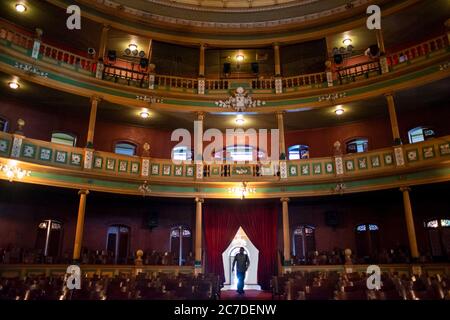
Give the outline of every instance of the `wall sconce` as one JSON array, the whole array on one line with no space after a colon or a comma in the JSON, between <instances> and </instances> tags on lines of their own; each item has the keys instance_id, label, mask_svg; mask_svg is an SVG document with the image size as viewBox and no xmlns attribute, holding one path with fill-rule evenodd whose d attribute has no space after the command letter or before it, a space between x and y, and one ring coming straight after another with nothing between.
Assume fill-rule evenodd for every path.
<instances>
[{"instance_id":1,"label":"wall sconce","mask_svg":"<svg viewBox=\"0 0 450 320\"><path fill-rule=\"evenodd\" d=\"M139 47L135 44L129 44L128 48L129 48L131 52L133 52L137 50L138 48Z\"/></svg>"},{"instance_id":2,"label":"wall sconce","mask_svg":"<svg viewBox=\"0 0 450 320\"><path fill-rule=\"evenodd\" d=\"M4 164L0 164L0 171L7 177L10 182L12 182L15 180L21 180L25 177L30 176L31 172L31 171L24 170L19 167L15 164L10 165Z\"/></svg>"}]
</instances>

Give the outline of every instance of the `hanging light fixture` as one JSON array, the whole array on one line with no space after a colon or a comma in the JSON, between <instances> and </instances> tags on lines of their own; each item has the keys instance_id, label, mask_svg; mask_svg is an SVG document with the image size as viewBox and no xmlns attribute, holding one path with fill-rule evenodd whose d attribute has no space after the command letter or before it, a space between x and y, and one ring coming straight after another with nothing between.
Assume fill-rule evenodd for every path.
<instances>
[{"instance_id":1,"label":"hanging light fixture","mask_svg":"<svg viewBox=\"0 0 450 320\"><path fill-rule=\"evenodd\" d=\"M335 114L339 116L343 114L345 111L341 105L338 105L335 110L335 112L334 110Z\"/></svg>"},{"instance_id":2,"label":"hanging light fixture","mask_svg":"<svg viewBox=\"0 0 450 320\"><path fill-rule=\"evenodd\" d=\"M11 89L16 90L20 88L20 84L16 81L12 81L8 83L8 85Z\"/></svg>"},{"instance_id":3,"label":"hanging light fixture","mask_svg":"<svg viewBox=\"0 0 450 320\"><path fill-rule=\"evenodd\" d=\"M138 190L142 193L144 197L151 193L152 191L150 185L149 186L148 181L144 181L144 183L138 187Z\"/></svg>"},{"instance_id":4,"label":"hanging light fixture","mask_svg":"<svg viewBox=\"0 0 450 320\"><path fill-rule=\"evenodd\" d=\"M236 124L240 126L244 124L245 122L245 120L243 116L239 114L236 118L235 121Z\"/></svg>"},{"instance_id":5,"label":"hanging light fixture","mask_svg":"<svg viewBox=\"0 0 450 320\"><path fill-rule=\"evenodd\" d=\"M245 58L243 54L238 54L237 56L236 54L236 59L238 62L242 62L244 59Z\"/></svg>"},{"instance_id":6,"label":"hanging light fixture","mask_svg":"<svg viewBox=\"0 0 450 320\"><path fill-rule=\"evenodd\" d=\"M245 199L248 196L256 193L256 188L249 188L247 182L242 182L242 183L240 186L234 187L228 189L229 193L234 194L240 197L241 200Z\"/></svg>"},{"instance_id":7,"label":"hanging light fixture","mask_svg":"<svg viewBox=\"0 0 450 320\"><path fill-rule=\"evenodd\" d=\"M343 44L347 46L351 45L352 43L352 39L348 38L346 38L343 40Z\"/></svg>"},{"instance_id":8,"label":"hanging light fixture","mask_svg":"<svg viewBox=\"0 0 450 320\"><path fill-rule=\"evenodd\" d=\"M129 48L131 52L133 52L138 49L138 46L136 44L132 43L133 44L129 44L128 48Z\"/></svg>"}]
</instances>

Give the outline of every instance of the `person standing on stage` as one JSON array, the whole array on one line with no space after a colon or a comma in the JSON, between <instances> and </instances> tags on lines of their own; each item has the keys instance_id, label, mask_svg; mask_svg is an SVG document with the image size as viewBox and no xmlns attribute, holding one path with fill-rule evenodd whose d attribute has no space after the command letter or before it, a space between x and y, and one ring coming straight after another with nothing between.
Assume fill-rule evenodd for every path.
<instances>
[{"instance_id":1,"label":"person standing on stage","mask_svg":"<svg viewBox=\"0 0 450 320\"><path fill-rule=\"evenodd\" d=\"M237 275L238 281L237 292L240 294L244 294L244 283L246 271L248 270L250 263L250 261L248 255L244 253L244 249L245 248L241 247L239 252L235 257L233 263L232 272L234 272L235 266L237 263Z\"/></svg>"}]
</instances>

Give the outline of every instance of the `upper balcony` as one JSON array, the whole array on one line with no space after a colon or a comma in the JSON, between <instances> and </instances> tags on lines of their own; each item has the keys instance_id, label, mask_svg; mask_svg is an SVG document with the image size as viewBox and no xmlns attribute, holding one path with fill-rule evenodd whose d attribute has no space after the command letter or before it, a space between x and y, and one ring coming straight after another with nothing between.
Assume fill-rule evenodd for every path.
<instances>
[{"instance_id":1,"label":"upper balcony","mask_svg":"<svg viewBox=\"0 0 450 320\"><path fill-rule=\"evenodd\" d=\"M139 107L148 107L148 96L156 95L166 99L158 103L152 103L152 107L176 110L181 107L199 111L220 111L214 100L222 99L238 86L242 86L255 96L263 98L267 103L254 111L271 112L280 108L287 110L306 106L328 106L331 99L337 103L354 101L381 94L385 92L417 85L447 77L449 73L448 65L449 49L448 35L444 34L374 59L362 57L352 59L343 67L332 65L324 72L286 77L278 76L267 79L263 78L225 78L217 79L205 77L191 78L160 75L147 71L132 70L117 63L113 64L106 58L100 71L96 60L41 42L34 59L32 55L35 42L33 35L12 25L2 21L0 25L0 69L5 72L19 76L32 81L84 96L98 95L115 103Z\"/></svg>"}]
</instances>

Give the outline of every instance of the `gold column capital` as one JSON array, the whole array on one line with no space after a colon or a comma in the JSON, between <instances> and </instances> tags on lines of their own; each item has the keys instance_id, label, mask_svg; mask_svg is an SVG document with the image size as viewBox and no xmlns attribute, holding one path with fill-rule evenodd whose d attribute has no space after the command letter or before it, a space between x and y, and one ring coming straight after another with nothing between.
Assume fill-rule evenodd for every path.
<instances>
[{"instance_id":1,"label":"gold column capital","mask_svg":"<svg viewBox=\"0 0 450 320\"><path fill-rule=\"evenodd\" d=\"M280 199L280 202L284 203L284 202L288 203L290 200L290 198L284 197Z\"/></svg>"},{"instance_id":2,"label":"gold column capital","mask_svg":"<svg viewBox=\"0 0 450 320\"><path fill-rule=\"evenodd\" d=\"M111 28L112 27L108 24L104 23L103 26L103 30L109 31Z\"/></svg>"},{"instance_id":3,"label":"gold column capital","mask_svg":"<svg viewBox=\"0 0 450 320\"><path fill-rule=\"evenodd\" d=\"M205 112L196 112L198 122L199 121L203 121L205 117Z\"/></svg>"},{"instance_id":4,"label":"gold column capital","mask_svg":"<svg viewBox=\"0 0 450 320\"><path fill-rule=\"evenodd\" d=\"M402 193L406 192L410 192L411 190L412 189L408 186L402 186L404 187L400 187L399 189Z\"/></svg>"},{"instance_id":5,"label":"gold column capital","mask_svg":"<svg viewBox=\"0 0 450 320\"><path fill-rule=\"evenodd\" d=\"M196 203L204 203L204 198L196 197L195 200Z\"/></svg>"},{"instance_id":6,"label":"gold column capital","mask_svg":"<svg viewBox=\"0 0 450 320\"><path fill-rule=\"evenodd\" d=\"M89 194L89 190L85 189L81 189L80 191L79 189L78 195L88 195Z\"/></svg>"},{"instance_id":7,"label":"gold column capital","mask_svg":"<svg viewBox=\"0 0 450 320\"><path fill-rule=\"evenodd\" d=\"M102 97L95 95L94 95L90 97L90 101L91 103L96 102L98 103L102 101Z\"/></svg>"},{"instance_id":8,"label":"gold column capital","mask_svg":"<svg viewBox=\"0 0 450 320\"><path fill-rule=\"evenodd\" d=\"M390 97L394 98L393 97L395 96L395 92L391 91L392 92L388 92L383 95L387 98Z\"/></svg>"},{"instance_id":9,"label":"gold column capital","mask_svg":"<svg viewBox=\"0 0 450 320\"><path fill-rule=\"evenodd\" d=\"M280 47L280 43L278 42L274 42L273 45L274 48L279 48Z\"/></svg>"}]
</instances>

